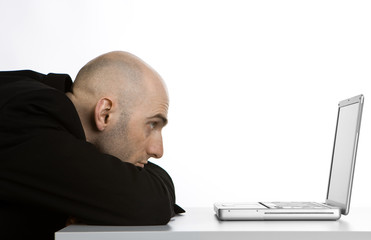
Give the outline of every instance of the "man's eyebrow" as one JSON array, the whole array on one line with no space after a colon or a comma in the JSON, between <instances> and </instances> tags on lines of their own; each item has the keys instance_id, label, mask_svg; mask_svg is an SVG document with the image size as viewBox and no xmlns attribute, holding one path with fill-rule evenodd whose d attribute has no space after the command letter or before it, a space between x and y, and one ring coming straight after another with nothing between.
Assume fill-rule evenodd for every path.
<instances>
[{"instance_id":1,"label":"man's eyebrow","mask_svg":"<svg viewBox=\"0 0 371 240\"><path fill-rule=\"evenodd\" d=\"M148 119L158 118L162 120L160 121L162 121L164 126L167 125L168 121L168 120L164 115L160 114L156 114L156 115L149 117Z\"/></svg>"}]
</instances>

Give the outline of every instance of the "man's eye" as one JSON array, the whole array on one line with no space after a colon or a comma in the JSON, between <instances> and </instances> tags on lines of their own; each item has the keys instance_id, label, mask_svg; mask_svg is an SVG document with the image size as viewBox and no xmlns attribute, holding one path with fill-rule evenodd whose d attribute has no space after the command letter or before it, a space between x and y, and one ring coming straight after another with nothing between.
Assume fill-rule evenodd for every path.
<instances>
[{"instance_id":1,"label":"man's eye","mask_svg":"<svg viewBox=\"0 0 371 240\"><path fill-rule=\"evenodd\" d=\"M155 129L157 127L158 123L156 122L150 122L150 127L151 129Z\"/></svg>"}]
</instances>

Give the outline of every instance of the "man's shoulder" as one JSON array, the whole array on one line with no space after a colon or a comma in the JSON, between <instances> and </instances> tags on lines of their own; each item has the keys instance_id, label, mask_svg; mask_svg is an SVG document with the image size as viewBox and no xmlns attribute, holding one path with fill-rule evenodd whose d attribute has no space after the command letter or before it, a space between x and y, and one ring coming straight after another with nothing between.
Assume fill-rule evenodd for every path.
<instances>
[{"instance_id":1,"label":"man's shoulder","mask_svg":"<svg viewBox=\"0 0 371 240\"><path fill-rule=\"evenodd\" d=\"M7 82L7 81L12 82L19 80L29 79L30 80L42 81L42 80L45 76L46 75L35 71L29 70L16 70L14 71L0 71L0 86Z\"/></svg>"},{"instance_id":2,"label":"man's shoulder","mask_svg":"<svg viewBox=\"0 0 371 240\"><path fill-rule=\"evenodd\" d=\"M0 71L0 89L10 85L18 85L18 87L24 85L33 86L44 87L49 87L53 88L62 92L66 92L70 91L72 84L72 80L68 74L50 73L46 75L41 73L29 70L20 70L18 71Z\"/></svg>"},{"instance_id":3,"label":"man's shoulder","mask_svg":"<svg viewBox=\"0 0 371 240\"><path fill-rule=\"evenodd\" d=\"M78 114L73 104L66 95L64 91L57 89L50 85L44 83L46 77L34 72L30 73L9 72L5 73L3 71L0 75L0 82L4 81L0 86L0 113L1 115L0 126L6 125L9 133L13 129L23 129L24 134L47 129L53 129L66 130L81 139L85 139L85 137ZM29 76L35 74L34 78Z\"/></svg>"},{"instance_id":4,"label":"man's shoulder","mask_svg":"<svg viewBox=\"0 0 371 240\"><path fill-rule=\"evenodd\" d=\"M21 71L12 71L0 72L0 107L6 106L4 105L17 101L30 101L31 98L33 103L39 101L45 103L57 101L62 103L65 102L69 102L64 93L69 90L72 84L71 78L65 74L50 74L46 75L30 70L23 70Z\"/></svg>"},{"instance_id":5,"label":"man's shoulder","mask_svg":"<svg viewBox=\"0 0 371 240\"><path fill-rule=\"evenodd\" d=\"M23 102L25 103L25 106L30 103L34 104L38 102L51 103L58 99L58 101L63 101L64 93L57 90L33 78L30 78L24 75L2 75L0 78L0 108L4 108L5 106Z\"/></svg>"}]
</instances>

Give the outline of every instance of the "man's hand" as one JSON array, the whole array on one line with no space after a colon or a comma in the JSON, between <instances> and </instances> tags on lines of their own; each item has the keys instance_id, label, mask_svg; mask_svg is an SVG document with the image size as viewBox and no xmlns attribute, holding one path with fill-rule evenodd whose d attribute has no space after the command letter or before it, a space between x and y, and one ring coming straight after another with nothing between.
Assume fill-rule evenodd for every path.
<instances>
[{"instance_id":1,"label":"man's hand","mask_svg":"<svg viewBox=\"0 0 371 240\"><path fill-rule=\"evenodd\" d=\"M75 217L71 216L66 220L66 226L68 226L74 224L82 224L82 222Z\"/></svg>"}]
</instances>

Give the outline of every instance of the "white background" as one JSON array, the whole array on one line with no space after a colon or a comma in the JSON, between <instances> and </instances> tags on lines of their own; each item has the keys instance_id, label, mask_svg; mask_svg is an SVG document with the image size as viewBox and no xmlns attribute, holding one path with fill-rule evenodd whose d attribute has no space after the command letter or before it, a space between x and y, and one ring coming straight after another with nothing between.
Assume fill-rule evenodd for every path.
<instances>
[{"instance_id":1,"label":"white background","mask_svg":"<svg viewBox=\"0 0 371 240\"><path fill-rule=\"evenodd\" d=\"M175 184L178 203L185 208L197 206L210 207L217 201L309 200L324 201L326 195L338 101L361 93L366 96L353 191L352 205L362 205L371 202L370 123L371 89L371 1L333 1L325 0L297 1L196 0L178 1L173 0L93 1L60 1L0 0L0 70L30 69L44 73L68 73L73 79L84 64L100 54L114 50L123 50L131 52L143 59L158 71L167 83L170 94L169 124L164 130L165 156L156 162L170 172Z\"/></svg>"}]
</instances>

